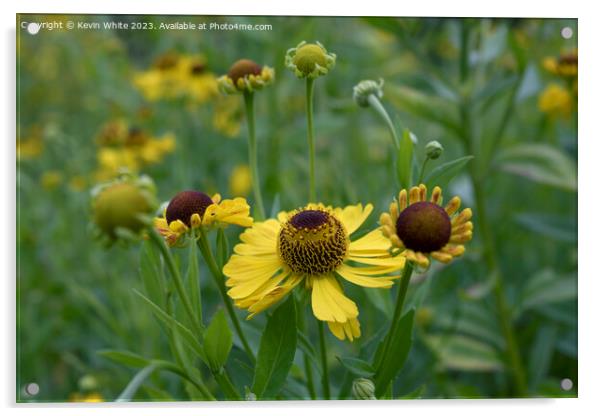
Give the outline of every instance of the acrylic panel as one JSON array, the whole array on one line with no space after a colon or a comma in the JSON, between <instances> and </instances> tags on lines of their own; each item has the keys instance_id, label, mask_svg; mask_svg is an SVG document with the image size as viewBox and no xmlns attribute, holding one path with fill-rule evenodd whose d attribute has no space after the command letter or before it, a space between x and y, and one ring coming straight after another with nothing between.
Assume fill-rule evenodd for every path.
<instances>
[{"instance_id":1,"label":"acrylic panel","mask_svg":"<svg viewBox=\"0 0 602 416\"><path fill-rule=\"evenodd\" d=\"M17 15L17 20L17 402L56 402L299 400L364 400L577 397L577 19L110 15Z\"/></svg>"}]
</instances>

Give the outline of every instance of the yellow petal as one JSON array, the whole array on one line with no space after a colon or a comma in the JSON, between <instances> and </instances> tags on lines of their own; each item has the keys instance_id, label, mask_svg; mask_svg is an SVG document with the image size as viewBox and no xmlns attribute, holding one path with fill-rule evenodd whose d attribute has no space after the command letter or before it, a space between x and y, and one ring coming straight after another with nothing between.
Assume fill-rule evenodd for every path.
<instances>
[{"instance_id":1,"label":"yellow petal","mask_svg":"<svg viewBox=\"0 0 602 416\"><path fill-rule=\"evenodd\" d=\"M211 197L212 201L216 204L219 204L221 200L221 196L218 192Z\"/></svg>"},{"instance_id":2,"label":"yellow petal","mask_svg":"<svg viewBox=\"0 0 602 416\"><path fill-rule=\"evenodd\" d=\"M334 210L335 216L342 222L346 229L348 234L352 234L354 232L362 225L373 210L372 204L368 204L363 208L361 203L353 206L348 206L342 209L338 208Z\"/></svg>"},{"instance_id":3,"label":"yellow petal","mask_svg":"<svg viewBox=\"0 0 602 416\"><path fill-rule=\"evenodd\" d=\"M349 254L354 256L387 255L391 244L390 240L384 236L380 229L376 229L349 244Z\"/></svg>"},{"instance_id":4,"label":"yellow petal","mask_svg":"<svg viewBox=\"0 0 602 416\"><path fill-rule=\"evenodd\" d=\"M461 245L450 245L448 244L439 251L452 255L454 257L458 257L465 253L465 246Z\"/></svg>"},{"instance_id":5,"label":"yellow petal","mask_svg":"<svg viewBox=\"0 0 602 416\"><path fill-rule=\"evenodd\" d=\"M452 235L449 242L453 244L461 244L471 240L472 238L472 231L468 231L461 234L456 234Z\"/></svg>"},{"instance_id":6,"label":"yellow petal","mask_svg":"<svg viewBox=\"0 0 602 416\"><path fill-rule=\"evenodd\" d=\"M389 206L389 213L391 218L392 224L396 223L397 220L399 216L399 207L398 203L394 201L395 202L391 202Z\"/></svg>"},{"instance_id":7,"label":"yellow petal","mask_svg":"<svg viewBox=\"0 0 602 416\"><path fill-rule=\"evenodd\" d=\"M354 318L358 316L359 312L355 303L344 295L342 290L335 278L331 275L324 275L316 277L312 277L313 282L312 295L312 309L314 314L319 320L326 321L334 321L342 323L346 322L350 318Z\"/></svg>"},{"instance_id":8,"label":"yellow petal","mask_svg":"<svg viewBox=\"0 0 602 416\"><path fill-rule=\"evenodd\" d=\"M229 278L225 285L232 286L239 282L260 278L266 279L272 277L283 265L279 257L275 254L271 256L242 256L236 254L232 255L223 269L223 273Z\"/></svg>"},{"instance_id":9,"label":"yellow petal","mask_svg":"<svg viewBox=\"0 0 602 416\"><path fill-rule=\"evenodd\" d=\"M250 215L250 207L244 198L236 198L232 199L227 199L222 201L218 204L213 204L208 206L203 217L203 225L209 225L218 222L239 225L239 226L248 227L253 224L253 219Z\"/></svg>"},{"instance_id":10,"label":"yellow petal","mask_svg":"<svg viewBox=\"0 0 602 416\"><path fill-rule=\"evenodd\" d=\"M344 323L332 322L328 322L329 328L335 337L336 337L340 340L345 340L346 337L349 341L353 341L356 337L357 339L361 334L359 321L357 318L353 318Z\"/></svg>"},{"instance_id":11,"label":"yellow petal","mask_svg":"<svg viewBox=\"0 0 602 416\"><path fill-rule=\"evenodd\" d=\"M249 307L249 312L252 312L246 319L250 319L257 314L268 308L279 301L291 291L297 284L303 280L303 276L293 276L287 280L286 284L282 285L275 288L264 296L261 300Z\"/></svg>"},{"instance_id":12,"label":"yellow petal","mask_svg":"<svg viewBox=\"0 0 602 416\"><path fill-rule=\"evenodd\" d=\"M407 191L404 189L402 189L399 194L398 198L399 206L399 210L402 211L407 207Z\"/></svg>"},{"instance_id":13,"label":"yellow petal","mask_svg":"<svg viewBox=\"0 0 602 416\"><path fill-rule=\"evenodd\" d=\"M470 208L466 208L462 211L452 219L452 226L455 226L460 224L466 222L472 218L472 211Z\"/></svg>"},{"instance_id":14,"label":"yellow petal","mask_svg":"<svg viewBox=\"0 0 602 416\"><path fill-rule=\"evenodd\" d=\"M420 201L420 189L417 187L415 186L411 188L409 194L409 201L410 205Z\"/></svg>"},{"instance_id":15,"label":"yellow petal","mask_svg":"<svg viewBox=\"0 0 602 416\"><path fill-rule=\"evenodd\" d=\"M191 223L191 227L194 228L198 228L200 225L201 227L202 221L200 216L198 213L194 213L191 217L190 221Z\"/></svg>"},{"instance_id":16,"label":"yellow petal","mask_svg":"<svg viewBox=\"0 0 602 416\"><path fill-rule=\"evenodd\" d=\"M460 198L458 196L454 196L448 203L445 208L445 210L450 216L452 215L459 209L461 202Z\"/></svg>"},{"instance_id":17,"label":"yellow petal","mask_svg":"<svg viewBox=\"0 0 602 416\"><path fill-rule=\"evenodd\" d=\"M440 205L442 201L442 191L440 187L439 186L435 186L435 187L433 190L431 197L431 202L435 204Z\"/></svg>"},{"instance_id":18,"label":"yellow petal","mask_svg":"<svg viewBox=\"0 0 602 416\"><path fill-rule=\"evenodd\" d=\"M419 187L419 201L423 201L422 202L426 201L427 189L425 185L424 184L420 184Z\"/></svg>"},{"instance_id":19,"label":"yellow petal","mask_svg":"<svg viewBox=\"0 0 602 416\"><path fill-rule=\"evenodd\" d=\"M442 263L449 263L452 259L453 258L450 254L444 253L440 251L436 251L431 253L431 256L438 261Z\"/></svg>"},{"instance_id":20,"label":"yellow petal","mask_svg":"<svg viewBox=\"0 0 602 416\"><path fill-rule=\"evenodd\" d=\"M343 264L337 268L336 272L343 278L351 283L355 284L359 286L370 288L390 288L393 284L392 278L388 278L384 277L380 278L368 277L356 274L354 269L349 266Z\"/></svg>"},{"instance_id":21,"label":"yellow petal","mask_svg":"<svg viewBox=\"0 0 602 416\"><path fill-rule=\"evenodd\" d=\"M273 277L259 278L237 284L228 291L228 295L233 299L239 299L251 296L254 296L260 298L272 290L291 273L288 271L283 271Z\"/></svg>"},{"instance_id":22,"label":"yellow petal","mask_svg":"<svg viewBox=\"0 0 602 416\"><path fill-rule=\"evenodd\" d=\"M188 231L188 227L180 220L174 220L176 221L172 221L169 225L170 230L175 233L181 234L184 233Z\"/></svg>"},{"instance_id":23,"label":"yellow petal","mask_svg":"<svg viewBox=\"0 0 602 416\"><path fill-rule=\"evenodd\" d=\"M364 257L348 256L347 259L360 263L370 265L389 267L396 267L401 268L403 265L403 261L400 256L394 257L374 258Z\"/></svg>"}]
</instances>

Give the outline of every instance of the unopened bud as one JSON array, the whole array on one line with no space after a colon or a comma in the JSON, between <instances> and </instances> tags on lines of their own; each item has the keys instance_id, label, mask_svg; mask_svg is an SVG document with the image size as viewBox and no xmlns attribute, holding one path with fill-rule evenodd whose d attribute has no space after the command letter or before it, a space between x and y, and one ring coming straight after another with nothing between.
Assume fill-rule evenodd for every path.
<instances>
[{"instance_id":1,"label":"unopened bud","mask_svg":"<svg viewBox=\"0 0 602 416\"><path fill-rule=\"evenodd\" d=\"M425 147L426 155L429 159L433 159L434 160L439 158L443 152L443 146L437 141L430 141Z\"/></svg>"},{"instance_id":2,"label":"unopened bud","mask_svg":"<svg viewBox=\"0 0 602 416\"><path fill-rule=\"evenodd\" d=\"M363 107L367 107L369 104L368 98L372 95L379 99L383 96L383 89L384 82L382 78L378 82L373 80L364 80L358 83L353 89L353 98L359 106Z\"/></svg>"},{"instance_id":3,"label":"unopened bud","mask_svg":"<svg viewBox=\"0 0 602 416\"><path fill-rule=\"evenodd\" d=\"M352 393L355 399L360 400L375 400L376 398L374 394L375 392L375 387L374 383L370 380L365 378L358 378L353 381L352 388Z\"/></svg>"}]
</instances>

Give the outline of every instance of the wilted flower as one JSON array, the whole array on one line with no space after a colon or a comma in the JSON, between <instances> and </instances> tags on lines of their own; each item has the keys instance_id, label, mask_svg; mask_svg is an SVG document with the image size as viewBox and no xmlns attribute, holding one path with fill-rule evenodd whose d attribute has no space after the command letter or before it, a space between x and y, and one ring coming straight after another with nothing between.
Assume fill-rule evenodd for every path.
<instances>
[{"instance_id":1,"label":"wilted flower","mask_svg":"<svg viewBox=\"0 0 602 416\"><path fill-rule=\"evenodd\" d=\"M393 247L401 251L401 255L422 267L429 267L429 256L443 263L448 263L455 257L461 256L465 251L464 243L471 240L472 236L473 225L471 221L472 213L471 209L467 208L455 215L461 204L460 197L454 196L443 209L441 205L443 200L441 188L434 187L430 200L427 201L427 187L422 185L410 188L408 203L408 192L404 189L400 191L398 200L391 203L389 212L381 214L380 219L383 235L390 239Z\"/></svg>"},{"instance_id":2,"label":"wilted flower","mask_svg":"<svg viewBox=\"0 0 602 416\"><path fill-rule=\"evenodd\" d=\"M217 80L219 89L224 94L234 94L246 91L251 92L259 90L272 83L274 79L274 70L267 66L261 66L252 60L246 59L240 59L231 66L227 74L222 76Z\"/></svg>"},{"instance_id":3,"label":"wilted flower","mask_svg":"<svg viewBox=\"0 0 602 416\"><path fill-rule=\"evenodd\" d=\"M286 67L295 73L298 78L316 78L320 76L325 75L335 66L336 56L334 53L329 53L322 44L318 42L314 43L307 43L303 41L294 48L289 49L286 53L285 60Z\"/></svg>"}]
</instances>

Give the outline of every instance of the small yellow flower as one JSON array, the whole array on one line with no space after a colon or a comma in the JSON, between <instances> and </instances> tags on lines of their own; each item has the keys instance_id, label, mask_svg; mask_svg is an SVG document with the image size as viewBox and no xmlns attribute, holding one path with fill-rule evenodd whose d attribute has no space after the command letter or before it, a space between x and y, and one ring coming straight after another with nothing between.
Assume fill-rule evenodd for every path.
<instances>
[{"instance_id":1,"label":"small yellow flower","mask_svg":"<svg viewBox=\"0 0 602 416\"><path fill-rule=\"evenodd\" d=\"M229 185L231 195L240 196L244 196L248 195L250 191L252 186L251 173L250 169L248 165L244 164L245 165L239 165L234 168L230 176Z\"/></svg>"},{"instance_id":2,"label":"small yellow flower","mask_svg":"<svg viewBox=\"0 0 602 416\"><path fill-rule=\"evenodd\" d=\"M427 189L425 185L410 188L409 195L405 189L400 191L398 200L391 203L389 211L380 215L380 222L383 235L389 239L393 247L400 250L402 256L424 268L428 267L430 262L429 256L443 263L448 263L455 257L461 256L465 251L464 243L472 240L473 226L471 221L472 211L468 207L456 215L461 203L460 197L454 196L443 209L441 205L443 200L441 188L434 187L430 200L427 200Z\"/></svg>"},{"instance_id":3,"label":"small yellow flower","mask_svg":"<svg viewBox=\"0 0 602 416\"><path fill-rule=\"evenodd\" d=\"M56 188L60 185L63 180L63 176L61 172L55 170L51 170L43 173L40 180L43 188L47 190L52 190Z\"/></svg>"},{"instance_id":4,"label":"small yellow flower","mask_svg":"<svg viewBox=\"0 0 602 416\"><path fill-rule=\"evenodd\" d=\"M569 117L573 109L573 99L570 92L565 88L557 84L551 84L546 87L546 89L539 95L538 106L541 111L552 116L557 116L566 118Z\"/></svg>"},{"instance_id":5,"label":"small yellow flower","mask_svg":"<svg viewBox=\"0 0 602 416\"><path fill-rule=\"evenodd\" d=\"M226 285L230 288L228 293L238 307L250 311L249 319L282 299L295 287L303 282L305 289L310 291L313 314L318 320L327 322L332 333L338 338L352 340L360 336L359 312L356 304L344 294L340 279L360 286L372 288L390 288L396 276L388 276L404 266L404 257L391 257L389 252L390 244L378 229L352 241L350 237L360 228L372 211L372 204L364 207L360 204L340 209L312 203L298 210L278 213L278 218L256 223L239 236L242 242L234 247L234 253L222 270L228 278Z\"/></svg>"},{"instance_id":6,"label":"small yellow flower","mask_svg":"<svg viewBox=\"0 0 602 416\"><path fill-rule=\"evenodd\" d=\"M303 41L294 48L289 49L286 53L285 60L285 66L296 74L297 78L316 78L320 76L325 75L335 66L336 56L334 53L329 53L321 43L317 42L312 44Z\"/></svg>"},{"instance_id":7,"label":"small yellow flower","mask_svg":"<svg viewBox=\"0 0 602 416\"><path fill-rule=\"evenodd\" d=\"M37 125L31 129L31 133L29 137L24 138L20 138L17 140L16 147L17 159L19 160L36 159L42 154L44 147L42 136L42 130Z\"/></svg>"},{"instance_id":8,"label":"small yellow flower","mask_svg":"<svg viewBox=\"0 0 602 416\"><path fill-rule=\"evenodd\" d=\"M543 61L542 65L547 71L555 75L570 78L577 77L578 73L578 57L577 50L573 51L575 52L571 52L562 54L558 57L546 57Z\"/></svg>"},{"instance_id":9,"label":"small yellow flower","mask_svg":"<svg viewBox=\"0 0 602 416\"><path fill-rule=\"evenodd\" d=\"M220 96L216 101L212 120L213 128L227 137L232 138L238 136L241 128L242 113L242 102L237 96Z\"/></svg>"},{"instance_id":10,"label":"small yellow flower","mask_svg":"<svg viewBox=\"0 0 602 416\"><path fill-rule=\"evenodd\" d=\"M272 83L274 79L274 70L266 65L262 67L254 61L247 59L240 59L233 64L226 75L221 76L217 81L219 89L223 94L234 94L246 91L251 92L259 90Z\"/></svg>"},{"instance_id":11,"label":"small yellow flower","mask_svg":"<svg viewBox=\"0 0 602 416\"><path fill-rule=\"evenodd\" d=\"M71 402L78 402L97 403L104 402L104 398L101 394L96 392L92 392L92 393L85 394L79 393L72 393L69 398L70 403Z\"/></svg>"},{"instance_id":12,"label":"small yellow flower","mask_svg":"<svg viewBox=\"0 0 602 416\"><path fill-rule=\"evenodd\" d=\"M221 200L221 195L215 194L212 198L202 192L190 190L178 193L169 203L164 211L163 216L154 219L154 226L165 239L170 246L176 245L182 236L190 231L195 235L195 230L202 226L206 227L232 224L247 227L253 225L253 220L250 216L250 207L244 198L238 198Z\"/></svg>"}]
</instances>

